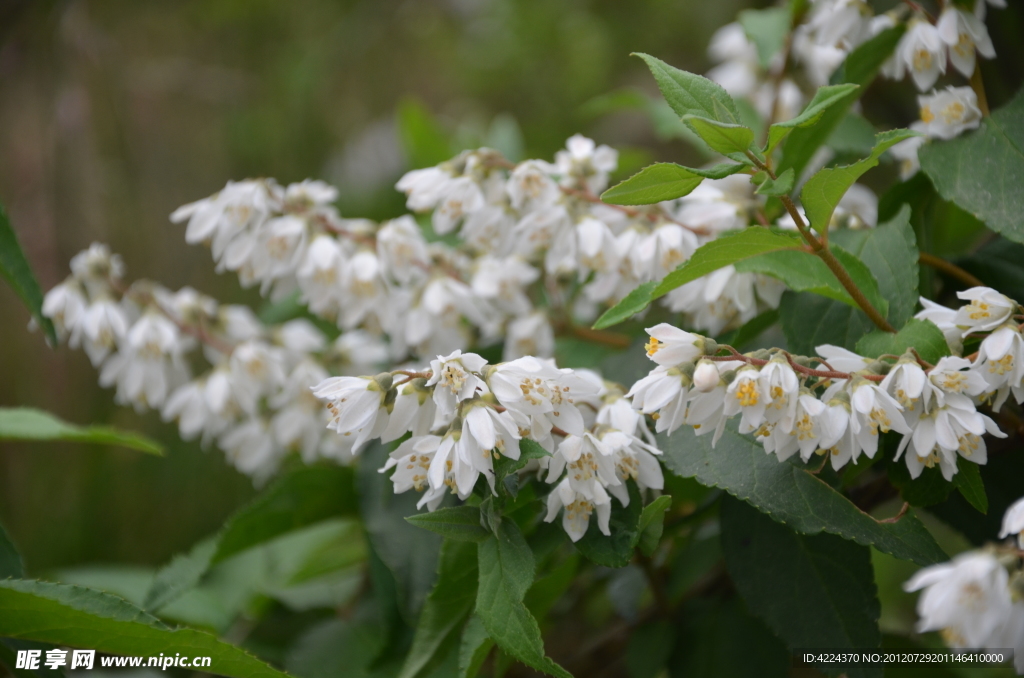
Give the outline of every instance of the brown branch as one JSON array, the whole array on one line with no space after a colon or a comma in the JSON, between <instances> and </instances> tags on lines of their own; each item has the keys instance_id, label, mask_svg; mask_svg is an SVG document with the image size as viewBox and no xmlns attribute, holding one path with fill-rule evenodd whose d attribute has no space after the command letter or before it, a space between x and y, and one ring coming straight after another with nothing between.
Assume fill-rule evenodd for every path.
<instances>
[{"instance_id":1,"label":"brown branch","mask_svg":"<svg viewBox=\"0 0 1024 678\"><path fill-rule=\"evenodd\" d=\"M970 85L977 97L977 103L983 117L990 117L990 111L981 71L981 59L977 57L975 69L970 79Z\"/></svg>"},{"instance_id":2,"label":"brown branch","mask_svg":"<svg viewBox=\"0 0 1024 678\"><path fill-rule=\"evenodd\" d=\"M959 280L967 285L971 287L977 287L984 286L983 281L967 271L956 265L946 260L926 252L920 252L919 257L919 263L932 267L939 271Z\"/></svg>"},{"instance_id":3,"label":"brown branch","mask_svg":"<svg viewBox=\"0 0 1024 678\"><path fill-rule=\"evenodd\" d=\"M910 507L908 502L905 501L897 515L890 518L879 520L876 522L883 524L893 524L898 522L908 511Z\"/></svg>"}]
</instances>

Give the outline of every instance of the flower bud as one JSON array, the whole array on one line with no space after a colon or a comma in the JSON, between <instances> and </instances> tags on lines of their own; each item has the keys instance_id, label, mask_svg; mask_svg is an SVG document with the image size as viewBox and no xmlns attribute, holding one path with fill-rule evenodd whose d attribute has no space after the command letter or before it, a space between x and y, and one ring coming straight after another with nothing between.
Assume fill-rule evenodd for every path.
<instances>
[{"instance_id":1,"label":"flower bud","mask_svg":"<svg viewBox=\"0 0 1024 678\"><path fill-rule=\"evenodd\" d=\"M382 392L390 390L393 384L394 378L392 374L387 372L383 372L374 376L373 380ZM371 390L375 390L371 386Z\"/></svg>"},{"instance_id":2,"label":"flower bud","mask_svg":"<svg viewBox=\"0 0 1024 678\"><path fill-rule=\"evenodd\" d=\"M720 375L717 366L713 361L705 360L701 360L694 371L693 380L695 388L702 392L708 392L717 387L720 381Z\"/></svg>"},{"instance_id":3,"label":"flower bud","mask_svg":"<svg viewBox=\"0 0 1024 678\"><path fill-rule=\"evenodd\" d=\"M705 355L713 356L717 353L719 349L719 345L714 339L710 338L705 338L703 350Z\"/></svg>"}]
</instances>

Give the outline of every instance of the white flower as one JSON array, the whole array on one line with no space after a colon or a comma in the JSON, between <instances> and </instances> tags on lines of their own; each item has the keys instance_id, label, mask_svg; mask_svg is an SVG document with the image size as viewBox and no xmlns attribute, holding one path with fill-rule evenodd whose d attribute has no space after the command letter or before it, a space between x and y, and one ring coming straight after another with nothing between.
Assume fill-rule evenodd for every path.
<instances>
[{"instance_id":1,"label":"white flower","mask_svg":"<svg viewBox=\"0 0 1024 678\"><path fill-rule=\"evenodd\" d=\"M123 339L128 329L128 318L125 312L117 302L108 297L102 297L93 301L81 316L81 329L84 342L84 348L94 366L98 366Z\"/></svg>"},{"instance_id":2,"label":"white flower","mask_svg":"<svg viewBox=\"0 0 1024 678\"><path fill-rule=\"evenodd\" d=\"M585 278L587 270L604 273L615 270L619 267L620 257L615 236L605 223L596 219L588 217L579 222L575 227L578 250L578 258L581 279Z\"/></svg>"},{"instance_id":3,"label":"white flower","mask_svg":"<svg viewBox=\"0 0 1024 678\"><path fill-rule=\"evenodd\" d=\"M889 148L889 152L898 162L900 180L905 181L915 175L920 169L920 163L918 155L919 149L928 139L924 136L915 136L903 140ZM910 128L916 131L924 131L924 125L920 123L913 123Z\"/></svg>"},{"instance_id":4,"label":"white flower","mask_svg":"<svg viewBox=\"0 0 1024 678\"><path fill-rule=\"evenodd\" d=\"M549 461L547 479L547 483L555 483L565 470L566 480L576 493L589 501L594 502L602 497L607 496L605 488L619 484L612 450L591 433L587 432L580 436L572 435L565 438L559 445Z\"/></svg>"},{"instance_id":5,"label":"white flower","mask_svg":"<svg viewBox=\"0 0 1024 678\"><path fill-rule=\"evenodd\" d=\"M284 190L284 199L287 209L303 211L316 207L321 207L329 205L338 199L338 189L320 180L307 179L300 182L289 184Z\"/></svg>"},{"instance_id":6,"label":"white flower","mask_svg":"<svg viewBox=\"0 0 1024 678\"><path fill-rule=\"evenodd\" d=\"M1011 390L1018 402L1024 401L1024 339L1016 325L1010 324L998 328L982 341L973 369L972 374L978 374L987 384L989 388L999 392L993 405L997 412Z\"/></svg>"},{"instance_id":7,"label":"white flower","mask_svg":"<svg viewBox=\"0 0 1024 678\"><path fill-rule=\"evenodd\" d=\"M438 408L439 416L450 420L456 410L457 404L472 397L478 392L487 393L487 386L477 374L487 365L487 361L475 353L463 354L461 350L457 350L447 356L439 356L430 362L431 376L426 383L427 388L433 386L433 398Z\"/></svg>"},{"instance_id":8,"label":"white flower","mask_svg":"<svg viewBox=\"0 0 1024 678\"><path fill-rule=\"evenodd\" d=\"M296 276L305 301L312 312L332 318L336 316L343 292L342 284L345 259L341 248L335 238L327 235L320 235L313 239L306 251L304 259L298 265Z\"/></svg>"},{"instance_id":9,"label":"white flower","mask_svg":"<svg viewBox=\"0 0 1024 678\"><path fill-rule=\"evenodd\" d=\"M923 393L925 387L927 376L922 368L914 357L903 356L892 368L880 384L881 388L894 397L899 404L907 410L913 409Z\"/></svg>"},{"instance_id":10,"label":"white flower","mask_svg":"<svg viewBox=\"0 0 1024 678\"><path fill-rule=\"evenodd\" d=\"M396 440L409 431L415 437L425 436L431 430L441 425L447 425L451 420L443 420L435 425L437 408L430 389L426 388L426 380L415 379L399 387L392 411L386 428L381 435L381 441L386 443Z\"/></svg>"},{"instance_id":11,"label":"white flower","mask_svg":"<svg viewBox=\"0 0 1024 678\"><path fill-rule=\"evenodd\" d=\"M833 214L830 224L830 228L873 228L877 225L878 205L878 197L871 189L859 183L854 183L847 191L840 200Z\"/></svg>"},{"instance_id":12,"label":"white flower","mask_svg":"<svg viewBox=\"0 0 1024 678\"><path fill-rule=\"evenodd\" d=\"M987 389L985 380L977 371L969 369L973 366L968 360L954 356L945 356L929 371L923 392L923 402L925 411L932 406L932 399L939 407L949 403L963 407L967 406L968 396L977 396Z\"/></svg>"},{"instance_id":13,"label":"white flower","mask_svg":"<svg viewBox=\"0 0 1024 678\"><path fill-rule=\"evenodd\" d=\"M980 332L993 330L1007 321L1017 308L1017 304L1006 296L990 288L984 287L975 287L956 294L959 298L965 300L970 300L970 304L963 306L957 311L956 320L957 325L965 330L964 335L968 335L974 332Z\"/></svg>"},{"instance_id":14,"label":"white flower","mask_svg":"<svg viewBox=\"0 0 1024 678\"><path fill-rule=\"evenodd\" d=\"M94 289L89 283L101 283L103 289L108 278L119 279L124 275L124 265L120 256L112 253L106 244L93 242L87 249L76 254L70 261L70 268L75 278L86 284L90 290Z\"/></svg>"},{"instance_id":15,"label":"white flower","mask_svg":"<svg viewBox=\"0 0 1024 678\"><path fill-rule=\"evenodd\" d=\"M964 398L919 415L915 412L911 414L912 434L905 436L898 449L896 459L907 449L906 463L912 477L917 478L925 467L931 467L938 463L945 478L948 482L957 471L957 454L977 464L985 464L987 460L987 448L982 436L987 433L1000 437L1006 437L990 418L977 412L972 401Z\"/></svg>"},{"instance_id":16,"label":"white flower","mask_svg":"<svg viewBox=\"0 0 1024 678\"><path fill-rule=\"evenodd\" d=\"M414 170L407 173L396 183L396 189L407 194L407 207L411 210L418 212L433 209L448 189L453 181L452 174L438 167Z\"/></svg>"},{"instance_id":17,"label":"white flower","mask_svg":"<svg viewBox=\"0 0 1024 678\"><path fill-rule=\"evenodd\" d=\"M609 522L611 507L611 500L607 493L598 497L599 501L592 501L580 495L571 487L567 477L555 487L549 495L547 501L548 512L545 518L545 522L552 522L558 514L559 510L563 510L562 526L573 542L579 541L587 531L591 516L596 509L599 530L606 536L611 536Z\"/></svg>"},{"instance_id":18,"label":"white flower","mask_svg":"<svg viewBox=\"0 0 1024 678\"><path fill-rule=\"evenodd\" d=\"M279 352L261 342L246 342L237 346L232 353L229 361L231 381L235 399L245 411L251 414L256 413L258 399L268 394L283 383L285 379L284 367Z\"/></svg>"},{"instance_id":19,"label":"white flower","mask_svg":"<svg viewBox=\"0 0 1024 678\"><path fill-rule=\"evenodd\" d=\"M657 413L656 424L656 431L671 433L682 425L686 416L688 396L691 380L677 368L659 365L646 376L635 383L625 397L631 398L632 406L645 414Z\"/></svg>"},{"instance_id":20,"label":"white flower","mask_svg":"<svg viewBox=\"0 0 1024 678\"><path fill-rule=\"evenodd\" d=\"M256 279L263 281L264 285L261 291L265 293L269 282L294 275L299 264L305 253L308 231L305 219L291 215L285 215L268 220L259 230L252 253L252 271Z\"/></svg>"},{"instance_id":21,"label":"white flower","mask_svg":"<svg viewBox=\"0 0 1024 678\"><path fill-rule=\"evenodd\" d=\"M942 630L945 641L954 647L982 648L990 647L990 640L1008 622L1012 607L1007 571L992 554L982 551L973 551L959 555L949 562L924 568L903 585L906 591L924 590L917 603L917 610L920 617L917 627L919 632Z\"/></svg>"},{"instance_id":22,"label":"white flower","mask_svg":"<svg viewBox=\"0 0 1024 678\"><path fill-rule=\"evenodd\" d=\"M760 439L767 452L776 454L782 462L798 451L802 459L806 462L818 447L823 435L822 419L827 408L825 404L809 393L802 393L795 400L796 404L792 427L787 430L782 426L773 427L769 435Z\"/></svg>"},{"instance_id":23,"label":"white flower","mask_svg":"<svg viewBox=\"0 0 1024 678\"><path fill-rule=\"evenodd\" d=\"M200 434L204 433L212 414L207 404L205 393L205 383L201 381L194 381L181 386L173 392L164 404L161 414L164 421L169 421L177 419L181 437L186 440L191 440Z\"/></svg>"},{"instance_id":24,"label":"white flower","mask_svg":"<svg viewBox=\"0 0 1024 678\"><path fill-rule=\"evenodd\" d=\"M380 436L387 424L388 415L384 403L387 390L376 379L369 377L331 377L312 388L313 395L322 400L328 401L327 407L332 417L327 427L344 436L350 436L355 433L353 448L357 450L367 441Z\"/></svg>"},{"instance_id":25,"label":"white flower","mask_svg":"<svg viewBox=\"0 0 1024 678\"><path fill-rule=\"evenodd\" d=\"M684 331L666 323L662 323L646 330L650 337L645 347L649 358L660 365L667 366L674 366L694 361L704 354L705 338L699 335Z\"/></svg>"},{"instance_id":26,"label":"white flower","mask_svg":"<svg viewBox=\"0 0 1024 678\"><path fill-rule=\"evenodd\" d=\"M826 344L815 347L816 354L825 359L832 368L838 371L852 373L866 369L870 361L862 356L841 347Z\"/></svg>"},{"instance_id":27,"label":"white flower","mask_svg":"<svg viewBox=\"0 0 1024 678\"><path fill-rule=\"evenodd\" d=\"M487 381L493 393L504 406L530 418L533 438L539 441L547 436L554 425L571 435L582 435L584 428L584 420L575 403L578 399L597 394L599 387L570 370L560 370L551 363L529 356L498 365Z\"/></svg>"},{"instance_id":28,"label":"white flower","mask_svg":"<svg viewBox=\"0 0 1024 678\"><path fill-rule=\"evenodd\" d=\"M949 4L943 11L936 25L939 36L949 47L949 56L954 67L966 77L970 78L975 70L976 53L990 59L995 57L995 51L984 23L974 15L962 11Z\"/></svg>"},{"instance_id":29,"label":"white flower","mask_svg":"<svg viewBox=\"0 0 1024 678\"><path fill-rule=\"evenodd\" d=\"M407 284L417 276L422 276L430 263L427 247L420 228L413 217L406 215L385 223L376 234L377 255L385 271L401 284Z\"/></svg>"},{"instance_id":30,"label":"white flower","mask_svg":"<svg viewBox=\"0 0 1024 678\"><path fill-rule=\"evenodd\" d=\"M697 363L693 378L693 384L696 389L701 392L706 393L712 390L719 385L721 378L719 370L715 362L710 360L701 360Z\"/></svg>"},{"instance_id":31,"label":"white flower","mask_svg":"<svg viewBox=\"0 0 1024 678\"><path fill-rule=\"evenodd\" d=\"M677 224L668 223L659 226L648 235L641 238L637 244L628 250L633 270L644 279L660 279L686 261L700 245L692 231L683 228Z\"/></svg>"},{"instance_id":32,"label":"white flower","mask_svg":"<svg viewBox=\"0 0 1024 678\"><path fill-rule=\"evenodd\" d=\"M353 329L369 316L380 318L385 315L389 308L387 293L381 275L382 274L380 261L374 252L363 250L354 255L345 269L344 292L340 302L341 314L339 324L346 329Z\"/></svg>"},{"instance_id":33,"label":"white flower","mask_svg":"<svg viewBox=\"0 0 1024 678\"><path fill-rule=\"evenodd\" d=\"M187 370L180 359L185 346L176 326L164 316L151 311L142 316L129 330L119 351L105 363L100 375L100 383L104 386L117 385L117 400L133 404L137 408L148 407L157 408L161 406L168 393L186 380Z\"/></svg>"},{"instance_id":34,"label":"white flower","mask_svg":"<svg viewBox=\"0 0 1024 678\"><path fill-rule=\"evenodd\" d=\"M902 414L902 406L877 385L866 379L858 379L853 382L851 390L851 418L849 426L862 450L872 459L877 451L880 433L892 430L905 434L912 433ZM853 461L857 461L855 452Z\"/></svg>"},{"instance_id":35,"label":"white flower","mask_svg":"<svg viewBox=\"0 0 1024 678\"><path fill-rule=\"evenodd\" d=\"M821 438L819 445L821 452L828 455L834 469L838 470L851 461L855 462L860 453L861 448L854 431L850 424L852 418L850 404L839 398L832 398L827 401L826 408L819 416L818 421Z\"/></svg>"},{"instance_id":36,"label":"white flower","mask_svg":"<svg viewBox=\"0 0 1024 678\"><path fill-rule=\"evenodd\" d=\"M550 174L557 173L558 169L542 161L531 161L520 162L510 174L506 187L511 204L516 210L527 211L554 203L562 196L557 183L551 179Z\"/></svg>"},{"instance_id":37,"label":"white flower","mask_svg":"<svg viewBox=\"0 0 1024 678\"><path fill-rule=\"evenodd\" d=\"M418 509L426 506L431 512L443 501L447 486L443 484L438 487L428 487L428 471L441 441L441 437L430 435L412 437L390 453L388 461L379 472L383 473L392 468L396 468L391 477L395 494L401 494L411 489L424 494L417 504Z\"/></svg>"},{"instance_id":38,"label":"white flower","mask_svg":"<svg viewBox=\"0 0 1024 678\"><path fill-rule=\"evenodd\" d=\"M799 392L800 382L795 373L784 357L776 355L765 365L761 369L758 377L762 384L762 391L768 395L765 420L771 424L779 424L785 430L789 430L793 424Z\"/></svg>"},{"instance_id":39,"label":"white flower","mask_svg":"<svg viewBox=\"0 0 1024 678\"><path fill-rule=\"evenodd\" d=\"M228 245L244 231L256 228L266 220L278 202L277 193L280 189L271 182L255 181L229 182L217 195L177 208L170 218L175 224L188 220L185 235L186 242L193 244L211 242L214 260L220 262Z\"/></svg>"},{"instance_id":40,"label":"white flower","mask_svg":"<svg viewBox=\"0 0 1024 678\"><path fill-rule=\"evenodd\" d=\"M43 315L51 319L62 334L70 334L76 338L72 347L77 347L77 338L80 332L78 325L85 312L87 303L80 287L74 280L69 279L49 290L43 299L42 310Z\"/></svg>"},{"instance_id":41,"label":"white flower","mask_svg":"<svg viewBox=\"0 0 1024 678\"><path fill-rule=\"evenodd\" d=\"M309 359L304 359L296 365L288 375L285 383L269 400L270 407L276 411L271 418L270 424L275 442L283 450L298 449L304 461L311 464L317 458L325 431L327 416L319 400L312 394L310 389L328 377L326 370L319 364Z\"/></svg>"},{"instance_id":42,"label":"white flower","mask_svg":"<svg viewBox=\"0 0 1024 678\"><path fill-rule=\"evenodd\" d=\"M946 339L947 345L956 346L962 342L963 332L957 325L956 320L958 312L931 301L921 296L919 300L924 309L915 315L915 319L931 321L942 331Z\"/></svg>"},{"instance_id":43,"label":"white flower","mask_svg":"<svg viewBox=\"0 0 1024 678\"><path fill-rule=\"evenodd\" d=\"M562 185L571 185L580 181L590 192L599 193L607 186L608 174L618 167L618 152L605 145L597 146L594 141L577 133L566 141L566 150L557 152L555 158L558 171L563 175Z\"/></svg>"},{"instance_id":44,"label":"white flower","mask_svg":"<svg viewBox=\"0 0 1024 678\"><path fill-rule=\"evenodd\" d=\"M440 204L436 207L432 217L432 222L435 232L439 234L446 234L455 229L465 216L485 206L485 199L477 183L471 177L461 177L451 181L447 186Z\"/></svg>"},{"instance_id":45,"label":"white flower","mask_svg":"<svg viewBox=\"0 0 1024 678\"><path fill-rule=\"evenodd\" d=\"M937 29L925 20L915 19L896 47L895 79L902 79L908 70L919 91L926 91L932 87L940 74L944 74L946 67L946 45L942 40Z\"/></svg>"},{"instance_id":46,"label":"white flower","mask_svg":"<svg viewBox=\"0 0 1024 678\"><path fill-rule=\"evenodd\" d=\"M502 257L484 256L477 260L471 284L473 293L483 299L487 299L504 312L513 315L529 314L533 306L524 288L538 279L541 275L538 270L518 256Z\"/></svg>"},{"instance_id":47,"label":"white flower","mask_svg":"<svg viewBox=\"0 0 1024 678\"><path fill-rule=\"evenodd\" d=\"M1003 518L1001 530L999 534L999 539L1004 539L1012 535L1016 535L1019 547L1024 548L1024 497L1013 503L1006 511Z\"/></svg>"},{"instance_id":48,"label":"white flower","mask_svg":"<svg viewBox=\"0 0 1024 678\"><path fill-rule=\"evenodd\" d=\"M764 421L767 406L772 400L767 384L760 377L760 371L756 368L749 365L738 370L735 377L728 387L723 410L726 417L741 413L740 431L746 433L756 431Z\"/></svg>"},{"instance_id":49,"label":"white flower","mask_svg":"<svg viewBox=\"0 0 1024 678\"><path fill-rule=\"evenodd\" d=\"M542 358L549 358L554 354L555 342L554 332L546 314L542 311L535 312L512 320L507 326L502 359L507 362L526 356L534 356Z\"/></svg>"},{"instance_id":50,"label":"white flower","mask_svg":"<svg viewBox=\"0 0 1024 678\"><path fill-rule=\"evenodd\" d=\"M253 477L258 483L265 481L276 471L280 458L279 451L275 449L272 436L265 421L261 419L252 419L237 426L220 437L219 443L229 461L241 472Z\"/></svg>"},{"instance_id":51,"label":"white flower","mask_svg":"<svg viewBox=\"0 0 1024 678\"><path fill-rule=\"evenodd\" d=\"M615 461L615 472L619 482L606 485L607 489L618 499L623 506L628 506L630 499L625 481L632 479L641 490L651 489L660 490L664 489L664 477L659 463L655 455L661 455L661 451L652 445L644 442L634 435L618 430L602 430L599 434L601 443L610 451Z\"/></svg>"},{"instance_id":52,"label":"white flower","mask_svg":"<svg viewBox=\"0 0 1024 678\"><path fill-rule=\"evenodd\" d=\"M929 95L923 95L918 98L920 109L921 125L920 130L931 137L942 139L952 139L967 130L977 128L980 124L982 116L977 104L977 96L970 87L949 87Z\"/></svg>"}]
</instances>

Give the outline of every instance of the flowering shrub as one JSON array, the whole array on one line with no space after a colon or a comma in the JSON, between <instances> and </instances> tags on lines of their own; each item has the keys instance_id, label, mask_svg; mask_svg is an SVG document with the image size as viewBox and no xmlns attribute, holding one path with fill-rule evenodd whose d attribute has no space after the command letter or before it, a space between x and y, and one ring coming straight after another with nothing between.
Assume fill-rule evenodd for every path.
<instances>
[{"instance_id":1,"label":"flowering shrub","mask_svg":"<svg viewBox=\"0 0 1024 678\"><path fill-rule=\"evenodd\" d=\"M269 298L271 315L144 279L129 280L122 258L99 243L71 259L71 276L44 296L40 309L64 341L85 351L118 402L175 421L182 438L217 448L267 492L219 534L158 574L142 605L152 613L178 620L173 605L232 557L299 528L358 514L366 535L359 585L340 596L319 588L292 609L340 606L345 652L379 675L476 675L486 663L497 676L514 660L551 675L595 675L581 655L546 655L541 628L582 608L606 578L611 599L627 623L629 675L705 671L707 675L742 675L735 658L675 643L671 622L734 626L764 675L785 674L791 650L882 647L872 555L924 566L905 586L919 591L920 632L939 630L950 648L1018 649L1017 669L1024 672L1024 603L1020 603L1021 550L1009 541L948 557L918 514L926 506L978 544L998 539L980 527L990 507L982 465L1017 454L999 440L1019 435L1024 388L1024 309L984 266L974 273L925 251L932 224L916 206L929 190L977 217L1007 249L1024 240L1018 186L992 177L1020 176L1020 95L990 115L977 62L996 57L985 26L987 2L941 2L934 13L912 2L877 16L860 0L818 0L744 12L710 39L714 67L705 78L641 54L670 107L715 161L700 169L659 162L610 187L618 152L577 134L552 159L514 162L485 147L404 175L398 183L411 213L380 224L337 213L337 189L314 179L283 186L271 179L237 181L171 215L189 243L210 248L215 267ZM860 95L877 77L909 82L919 91L920 120L880 133L857 109ZM858 180L881 163L894 167L884 199ZM1024 507L1010 506L998 540L1024 533ZM940 289L918 264L941 271L948 307L931 300ZM362 627L385 640L357 651L352 636ZM881 666L860 665L847 675L881 676ZM830 676L845 668L818 664Z\"/></svg>"}]
</instances>

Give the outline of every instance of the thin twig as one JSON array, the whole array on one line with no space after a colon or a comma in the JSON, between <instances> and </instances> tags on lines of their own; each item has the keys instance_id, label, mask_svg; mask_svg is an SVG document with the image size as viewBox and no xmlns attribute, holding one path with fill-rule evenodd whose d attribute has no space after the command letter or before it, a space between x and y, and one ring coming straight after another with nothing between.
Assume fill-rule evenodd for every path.
<instances>
[{"instance_id":1,"label":"thin twig","mask_svg":"<svg viewBox=\"0 0 1024 678\"><path fill-rule=\"evenodd\" d=\"M946 260L926 252L920 252L919 257L919 263L929 266L957 279L971 287L977 287L984 286L983 281L967 271L956 265Z\"/></svg>"},{"instance_id":2,"label":"thin twig","mask_svg":"<svg viewBox=\"0 0 1024 678\"><path fill-rule=\"evenodd\" d=\"M911 505L907 502L904 503L897 515L890 518L880 520L876 521L883 524L896 524L908 511Z\"/></svg>"}]
</instances>

